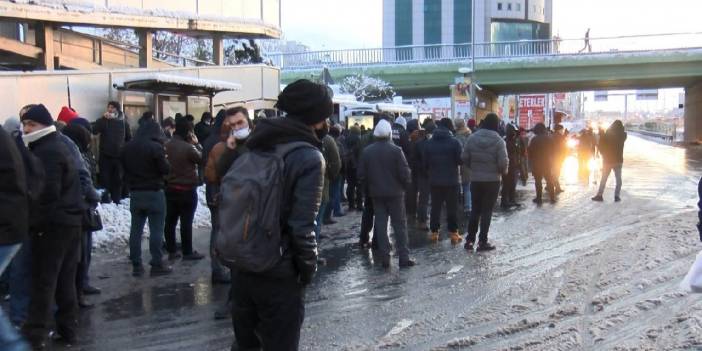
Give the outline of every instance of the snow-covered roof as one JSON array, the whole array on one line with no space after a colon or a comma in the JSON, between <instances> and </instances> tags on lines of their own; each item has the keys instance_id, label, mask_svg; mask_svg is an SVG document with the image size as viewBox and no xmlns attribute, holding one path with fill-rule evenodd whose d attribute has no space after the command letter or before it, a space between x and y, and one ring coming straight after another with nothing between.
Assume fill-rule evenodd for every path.
<instances>
[{"instance_id":1,"label":"snow-covered roof","mask_svg":"<svg viewBox=\"0 0 702 351\"><path fill-rule=\"evenodd\" d=\"M160 73L149 73L147 74L135 74L116 79L113 85L116 89L120 90L143 91L159 93L173 93L191 95L213 95L220 92L227 91L238 91L242 88L241 84L224 81L206 79L177 75L172 75Z\"/></svg>"}]
</instances>

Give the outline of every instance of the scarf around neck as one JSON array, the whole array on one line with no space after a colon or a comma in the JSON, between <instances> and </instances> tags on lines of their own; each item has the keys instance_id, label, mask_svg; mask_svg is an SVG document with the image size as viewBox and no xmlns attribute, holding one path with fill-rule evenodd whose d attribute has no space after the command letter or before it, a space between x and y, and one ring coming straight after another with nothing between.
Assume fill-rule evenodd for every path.
<instances>
[{"instance_id":1,"label":"scarf around neck","mask_svg":"<svg viewBox=\"0 0 702 351\"><path fill-rule=\"evenodd\" d=\"M22 140L26 147L29 147L29 143L30 144L54 132L56 132L56 127L52 125L46 128L35 131L31 133L22 135Z\"/></svg>"}]
</instances>

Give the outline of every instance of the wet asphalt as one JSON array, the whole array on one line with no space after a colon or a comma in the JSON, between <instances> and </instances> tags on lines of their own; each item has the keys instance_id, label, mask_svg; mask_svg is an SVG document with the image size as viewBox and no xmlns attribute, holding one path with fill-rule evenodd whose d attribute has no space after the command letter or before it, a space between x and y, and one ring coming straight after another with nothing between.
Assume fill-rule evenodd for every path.
<instances>
[{"instance_id":1,"label":"wet asphalt","mask_svg":"<svg viewBox=\"0 0 702 351\"><path fill-rule=\"evenodd\" d=\"M330 237L322 240L321 253L327 261L307 290L305 319L300 349L305 350L331 350L398 349L423 350L438 347L469 332L473 334L488 330L500 321L473 322L465 320L475 309L504 304L503 295L517 284L526 294L532 285L536 289L543 274L589 245L605 239L614 230L628 226L632 218L653 213L660 215L693 209L697 200L696 185L702 172L702 147L676 147L632 136L627 141L625 155L623 203L613 204L613 174L610 178L603 205L588 200L595 193L599 176L597 167L587 172L578 171L576 158L567 159L561 179L565 190L557 203L537 206L532 203L533 182L518 186L518 199L523 207L511 211L495 210L490 240L499 247L492 253L466 253L461 246L452 246L443 231L439 244L430 243L425 232L416 230L410 222L410 249L419 266L399 270L396 259L389 270L383 269L372 251L360 249L357 245L361 214L349 211L336 225L324 227L323 232ZM96 304L94 308L81 311L79 343L70 350L170 350L228 350L234 338L230 320L214 320L213 313L226 301L228 286L210 284L210 261L174 262L174 275L156 278L132 278L126 248L121 247L112 253L97 253L93 255L92 284L102 289L103 294L88 298ZM197 230L194 236L196 249L207 253L209 230ZM628 208L620 217L606 215ZM144 257L148 257L147 246L144 241ZM56 346L54 350L67 349Z\"/></svg>"}]
</instances>

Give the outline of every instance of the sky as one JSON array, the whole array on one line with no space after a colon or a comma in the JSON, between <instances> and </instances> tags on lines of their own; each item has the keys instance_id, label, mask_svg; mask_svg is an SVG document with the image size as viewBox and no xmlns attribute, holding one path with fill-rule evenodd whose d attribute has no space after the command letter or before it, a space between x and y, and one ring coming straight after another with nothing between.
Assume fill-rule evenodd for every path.
<instances>
[{"instance_id":1,"label":"sky","mask_svg":"<svg viewBox=\"0 0 702 351\"><path fill-rule=\"evenodd\" d=\"M582 38L587 28L591 28L591 37L681 32L702 31L702 22L699 17L702 12L702 0L553 0L553 34L565 38ZM300 41L315 50L381 47L382 43L382 0L282 0L282 27L286 39Z\"/></svg>"},{"instance_id":2,"label":"sky","mask_svg":"<svg viewBox=\"0 0 702 351\"><path fill-rule=\"evenodd\" d=\"M699 17L702 12L702 0L553 0L553 26L552 33L564 39L573 39L582 38L587 29L591 27L591 38L615 36L687 32L702 32L702 22ZM298 41L309 46L313 50L322 50L382 47L382 0L282 0L282 27L285 39ZM666 95L666 99L660 98L658 103L644 102L630 104L630 108L637 109L661 108L662 103L669 107L677 104L679 90L670 90L660 93ZM608 102L586 104L587 109L623 109L623 98L613 98Z\"/></svg>"}]
</instances>

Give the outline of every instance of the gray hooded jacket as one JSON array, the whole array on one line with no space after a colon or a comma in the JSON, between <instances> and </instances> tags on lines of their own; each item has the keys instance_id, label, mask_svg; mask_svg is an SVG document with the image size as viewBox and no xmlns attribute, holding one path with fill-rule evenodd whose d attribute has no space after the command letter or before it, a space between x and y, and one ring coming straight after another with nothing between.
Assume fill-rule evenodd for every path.
<instances>
[{"instance_id":1,"label":"gray hooded jacket","mask_svg":"<svg viewBox=\"0 0 702 351\"><path fill-rule=\"evenodd\" d=\"M471 171L471 182L489 182L500 181L501 175L506 172L508 165L508 159L505 141L501 138L497 132L486 129L480 129L469 137L465 144L462 157L464 163Z\"/></svg>"}]
</instances>

